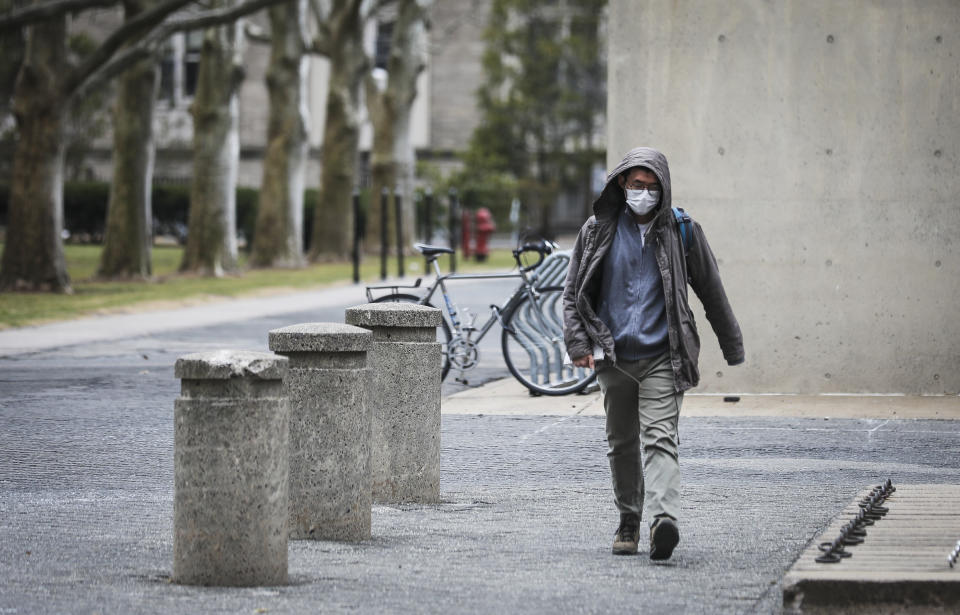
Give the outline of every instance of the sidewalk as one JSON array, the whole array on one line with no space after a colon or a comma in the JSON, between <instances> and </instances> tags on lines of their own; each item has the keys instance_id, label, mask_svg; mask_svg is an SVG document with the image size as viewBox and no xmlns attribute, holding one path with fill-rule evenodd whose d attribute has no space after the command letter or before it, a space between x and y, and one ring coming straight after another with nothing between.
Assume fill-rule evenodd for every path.
<instances>
[{"instance_id":1,"label":"sidewalk","mask_svg":"<svg viewBox=\"0 0 960 615\"><path fill-rule=\"evenodd\" d=\"M450 395L442 400L441 504L373 507L373 539L359 543L292 541L289 548L290 584L282 587L208 588L172 585L173 401L180 392L171 367L178 354L222 344L262 348L266 331L291 317L339 321L344 306L362 303L362 288L349 286L308 293L237 300L168 311L105 317L0 332L0 386L0 591L0 613L316 613L556 613L577 612L780 613L783 574L862 489L890 476L897 484L960 484L960 397L744 396L735 404L713 395L687 394L681 418L683 488L680 546L669 563L651 564L642 545L639 557L612 557L609 544L618 519L612 500L600 394L532 398L512 377Z\"/></svg>"},{"instance_id":2,"label":"sidewalk","mask_svg":"<svg viewBox=\"0 0 960 615\"><path fill-rule=\"evenodd\" d=\"M442 426L441 504L373 507L373 539L359 543L292 541L289 548L290 584L282 587L209 588L172 585L173 403L178 387L170 371L87 367L85 361L59 361L57 369L20 373L15 366L0 373L4 392L0 408L0 566L0 613L491 613L605 613L609 612L780 613L783 574L858 492L888 475L898 484L960 483L959 421L858 418L812 418L684 415L681 420L683 474L681 542L671 561L655 565L645 555L622 557L610 555L610 539L616 526L598 397L529 398L508 379L446 398ZM688 407L725 408L729 405L710 396L689 396ZM740 404L766 404L774 398L745 398ZM828 399L835 409L847 403Z\"/></svg>"},{"instance_id":3,"label":"sidewalk","mask_svg":"<svg viewBox=\"0 0 960 615\"><path fill-rule=\"evenodd\" d=\"M339 305L355 305L365 302L362 286L344 284L307 292L282 292L266 296L216 300L194 306L90 317L80 319L0 331L0 357L17 355L92 342L101 342L211 325L215 325L267 316L306 311Z\"/></svg>"},{"instance_id":4,"label":"sidewalk","mask_svg":"<svg viewBox=\"0 0 960 615\"><path fill-rule=\"evenodd\" d=\"M725 402L722 394L691 394L685 395L681 413L685 417L778 417L868 419L927 419L960 420L960 396L887 396L741 394L738 402ZM601 394L597 392L559 397L531 396L525 388L513 378L507 378L452 395L444 400L442 410L444 414L587 416L600 416L604 414Z\"/></svg>"}]
</instances>

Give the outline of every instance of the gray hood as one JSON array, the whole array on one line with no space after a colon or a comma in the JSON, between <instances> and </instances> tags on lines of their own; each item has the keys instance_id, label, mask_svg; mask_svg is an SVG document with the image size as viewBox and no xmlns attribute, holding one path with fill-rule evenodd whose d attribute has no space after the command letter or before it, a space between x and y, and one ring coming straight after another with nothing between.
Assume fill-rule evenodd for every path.
<instances>
[{"instance_id":1,"label":"gray hood","mask_svg":"<svg viewBox=\"0 0 960 615\"><path fill-rule=\"evenodd\" d=\"M594 214L583 224L572 251L563 295L564 339L569 355L575 358L592 354L596 345L602 348L607 361L616 362L615 343L608 327L597 314L598 297L602 291L604 263L616 235L620 214L626 206L625 195L615 179L623 170L638 166L648 168L657 175L663 188L658 212L654 224L658 228L654 244L664 292L669 335L671 365L677 392L687 390L699 382L698 360L700 351L700 340L689 304L687 290L689 285L702 301L706 317L717 336L724 357L730 366L742 363L745 357L741 332L723 288L715 258L697 221L691 222L688 246L684 242L671 210L671 186L667 162L662 153L649 148L635 148L610 173L604 190L594 204Z\"/></svg>"},{"instance_id":2,"label":"gray hood","mask_svg":"<svg viewBox=\"0 0 960 615\"><path fill-rule=\"evenodd\" d=\"M662 219L663 211L669 211L672 207L672 198L671 183L668 163L665 156L657 150L647 147L638 147L629 151L619 163L607 174L607 183L603 191L594 203L593 210L598 219L611 217L619 214L620 210L626 206L625 195L617 180L618 176L623 172L631 168L641 166L649 169L657 176L662 188L661 198L658 207L657 219Z\"/></svg>"}]
</instances>

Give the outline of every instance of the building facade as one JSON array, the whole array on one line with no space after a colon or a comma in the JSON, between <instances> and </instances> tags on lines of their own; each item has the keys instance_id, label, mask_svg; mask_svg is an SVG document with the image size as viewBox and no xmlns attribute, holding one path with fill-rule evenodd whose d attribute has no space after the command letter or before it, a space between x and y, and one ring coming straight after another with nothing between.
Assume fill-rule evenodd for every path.
<instances>
[{"instance_id":1,"label":"building facade","mask_svg":"<svg viewBox=\"0 0 960 615\"><path fill-rule=\"evenodd\" d=\"M428 66L418 81L418 94L413 106L411 138L419 159L429 160L443 167L456 166L456 154L464 149L479 118L475 101L475 91L482 79L483 30L490 0L446 0L434 4L431 10L430 44ZM160 63L161 76L155 116L156 161L154 183L189 183L192 172L192 143L193 125L190 108L197 81L202 32L188 32L174 35L166 44ZM260 186L267 129L268 96L265 81L269 58L268 46L247 40L243 50L244 79L239 92L240 165L237 184L252 187ZM306 185L316 187L320 176L321 150L329 70L327 59L309 55L306 84L310 152ZM109 181L112 171L110 131L95 138L86 152L81 178ZM366 45L375 63L389 48L383 44L390 36L389 22L370 22L365 31ZM119 21L116 15L106 11L98 11L78 25L95 33L106 31ZM364 163L372 142L372 127L366 120L361 131L361 158ZM266 22L261 15L252 20Z\"/></svg>"}]
</instances>

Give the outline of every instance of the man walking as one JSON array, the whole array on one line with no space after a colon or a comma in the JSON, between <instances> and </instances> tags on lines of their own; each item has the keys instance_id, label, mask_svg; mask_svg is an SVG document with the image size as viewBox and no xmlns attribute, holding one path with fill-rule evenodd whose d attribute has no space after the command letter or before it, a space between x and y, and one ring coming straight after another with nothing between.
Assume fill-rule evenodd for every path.
<instances>
[{"instance_id":1,"label":"man walking","mask_svg":"<svg viewBox=\"0 0 960 615\"><path fill-rule=\"evenodd\" d=\"M639 531L645 496L650 526L650 559L668 559L679 541L678 525L680 484L677 425L684 391L698 384L699 339L687 297L687 282L702 302L728 365L744 362L743 338L722 286L716 262L700 226L691 220L680 221L672 208L670 176L666 158L658 150L642 147L631 150L607 177L607 185L593 206L594 213L581 228L572 254L563 296L565 344L575 366L595 368L604 399L609 457L615 500L621 519L612 545L614 554L634 554L638 551Z\"/></svg>"}]
</instances>

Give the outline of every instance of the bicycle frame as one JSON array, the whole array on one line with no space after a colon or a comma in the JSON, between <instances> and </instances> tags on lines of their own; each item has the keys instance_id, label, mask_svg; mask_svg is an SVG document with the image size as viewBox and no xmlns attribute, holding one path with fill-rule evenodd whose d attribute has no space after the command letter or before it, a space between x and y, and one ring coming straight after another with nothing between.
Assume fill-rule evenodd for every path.
<instances>
[{"instance_id":1,"label":"bicycle frame","mask_svg":"<svg viewBox=\"0 0 960 615\"><path fill-rule=\"evenodd\" d=\"M506 314L513 310L524 295L530 296L532 301L536 300L537 294L525 271L521 268L514 272L484 274L442 273L437 257L431 257L428 261L433 267L437 277L427 288L425 293L419 300L419 304L428 304L439 287L447 315L452 326L454 338L463 337L464 331L468 334L478 331L471 322L464 326L459 317L459 311L451 300L445 284L447 280L465 280L521 278L522 282L501 305L490 304L492 314L481 327L476 337L471 339L474 343L481 341L496 322L506 329L501 314ZM421 288L419 278L415 284L407 286L395 285L375 286L367 288L368 300L373 301L371 290L382 289L390 289L395 293L403 289Z\"/></svg>"},{"instance_id":2,"label":"bicycle frame","mask_svg":"<svg viewBox=\"0 0 960 615\"><path fill-rule=\"evenodd\" d=\"M417 278L413 284L368 286L366 292L368 301L413 301L422 305L429 305L439 289L444 304L439 306L444 313L442 339L444 343L443 376L453 367L460 372L457 381L466 383L464 374L478 365L479 345L496 322L503 330L502 349L504 360L511 374L535 395L562 395L583 390L595 376L591 372L571 368L563 346L562 317L556 310L562 298L562 279L568 272L569 256L561 252L545 260L544 253L551 253L548 246L527 244L513 253L518 265L517 270L501 273L443 274L438 263L438 255L450 251L417 244L417 249L427 254L427 268L432 264L436 278L428 285L421 288L422 278ZM500 305L490 304L491 315L478 329L474 326L477 316L465 307L457 308L447 288L447 281L509 279L520 278L520 282ZM519 255L536 250L542 257L534 264L525 266ZM375 299L374 291L386 292Z\"/></svg>"},{"instance_id":3,"label":"bicycle frame","mask_svg":"<svg viewBox=\"0 0 960 615\"><path fill-rule=\"evenodd\" d=\"M485 274L470 274L442 273L435 257L431 261L437 276L436 280L429 286L420 303L428 303L439 287L454 333L454 337L462 337L465 331L468 335L477 330L477 336L471 340L477 342L481 341L496 322L505 328L501 314L507 313L514 308L524 294L529 294L535 292L525 273L522 269L516 272ZM515 289L502 305L490 304L492 313L479 330L473 328L473 322L469 323L464 327L459 319L459 312L451 300L445 284L447 280L507 279L520 277L524 282Z\"/></svg>"}]
</instances>

